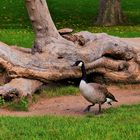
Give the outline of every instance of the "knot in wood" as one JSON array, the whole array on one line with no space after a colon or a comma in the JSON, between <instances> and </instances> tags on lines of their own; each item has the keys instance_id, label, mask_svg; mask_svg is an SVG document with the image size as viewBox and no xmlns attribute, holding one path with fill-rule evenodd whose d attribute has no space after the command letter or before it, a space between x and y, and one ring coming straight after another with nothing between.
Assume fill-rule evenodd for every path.
<instances>
[{"instance_id":1,"label":"knot in wood","mask_svg":"<svg viewBox=\"0 0 140 140\"><path fill-rule=\"evenodd\" d=\"M126 60L131 60L134 56L135 55L131 52L127 52L125 55Z\"/></svg>"}]
</instances>

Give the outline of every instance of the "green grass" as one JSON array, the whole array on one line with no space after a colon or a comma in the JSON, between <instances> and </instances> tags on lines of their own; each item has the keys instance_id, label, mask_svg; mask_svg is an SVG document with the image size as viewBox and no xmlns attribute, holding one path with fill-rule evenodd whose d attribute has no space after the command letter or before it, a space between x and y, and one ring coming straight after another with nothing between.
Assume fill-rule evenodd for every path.
<instances>
[{"instance_id":1,"label":"green grass","mask_svg":"<svg viewBox=\"0 0 140 140\"><path fill-rule=\"evenodd\" d=\"M29 100L25 97L21 98L23 99L13 101L11 102L6 103L6 101L4 105L7 109L9 109L15 111L28 111L29 104Z\"/></svg>"},{"instance_id":2,"label":"green grass","mask_svg":"<svg viewBox=\"0 0 140 140\"><path fill-rule=\"evenodd\" d=\"M75 28L79 28L83 27L85 28L92 27L94 22L96 19L99 2L98 0L51 0L47 0L48 5L53 18L58 28L68 26ZM28 17L27 11L23 0L1 0L0 5L0 28L30 28L30 23ZM126 0L122 0L122 7L124 12L130 24L140 24L140 1L138 0L132 0L134 1Z\"/></svg>"},{"instance_id":3,"label":"green grass","mask_svg":"<svg viewBox=\"0 0 140 140\"><path fill-rule=\"evenodd\" d=\"M29 21L27 11L25 7L24 0L1 0L0 3L0 28L12 28L10 29L17 28L29 28L29 26L31 26Z\"/></svg>"},{"instance_id":4,"label":"green grass","mask_svg":"<svg viewBox=\"0 0 140 140\"><path fill-rule=\"evenodd\" d=\"M1 97L0 98L0 107L4 105L5 104L5 100Z\"/></svg>"},{"instance_id":5,"label":"green grass","mask_svg":"<svg viewBox=\"0 0 140 140\"><path fill-rule=\"evenodd\" d=\"M34 140L139 140L140 136L140 105L135 105L131 106L123 106L118 108L114 108L106 110L103 115L99 116L88 115L84 117L68 117L64 116L60 117L54 116L32 117L0 117L0 139L3 140L20 140L18 139L25 140L29 140L27 139Z\"/></svg>"},{"instance_id":6,"label":"green grass","mask_svg":"<svg viewBox=\"0 0 140 140\"><path fill-rule=\"evenodd\" d=\"M26 29L0 29L0 41L4 42L9 45L15 45L28 48L31 48L34 40L34 35L32 30ZM140 27L136 26L120 26L116 27L88 27L87 29L88 31L96 33L103 32L107 33L111 35L122 37L140 37ZM80 31L81 30L79 29L76 31ZM85 29L81 29L82 30L87 30Z\"/></svg>"},{"instance_id":7,"label":"green grass","mask_svg":"<svg viewBox=\"0 0 140 140\"><path fill-rule=\"evenodd\" d=\"M73 86L69 85L71 86L63 86L65 85L61 86L49 87L47 87L42 91L45 96L50 98L51 97L59 96L74 95L79 95L79 89L77 87Z\"/></svg>"},{"instance_id":8,"label":"green grass","mask_svg":"<svg viewBox=\"0 0 140 140\"><path fill-rule=\"evenodd\" d=\"M44 88L41 90L40 90L34 94L32 98L28 97L24 97L20 99L17 99L13 100L10 102L8 101L7 103L1 96L0 99L0 107L10 109L8 110L21 111L30 111L28 110L29 106L33 103L35 103L42 98L49 98L61 96L78 95L79 95L79 88L76 87L71 85L67 86L57 85L58 86L54 85L56 86L48 86Z\"/></svg>"},{"instance_id":9,"label":"green grass","mask_svg":"<svg viewBox=\"0 0 140 140\"><path fill-rule=\"evenodd\" d=\"M0 41L7 43L9 45L15 45L23 47L32 47L33 42L34 38L34 35L32 31L31 30L23 29L0 29Z\"/></svg>"}]
</instances>

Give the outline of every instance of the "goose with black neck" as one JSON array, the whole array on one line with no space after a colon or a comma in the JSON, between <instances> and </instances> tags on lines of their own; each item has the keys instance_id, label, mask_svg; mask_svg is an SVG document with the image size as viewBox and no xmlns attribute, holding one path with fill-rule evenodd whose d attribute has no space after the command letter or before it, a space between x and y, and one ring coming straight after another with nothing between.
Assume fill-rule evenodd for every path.
<instances>
[{"instance_id":1,"label":"goose with black neck","mask_svg":"<svg viewBox=\"0 0 140 140\"><path fill-rule=\"evenodd\" d=\"M87 83L87 78L85 66L84 62L80 60L76 61L72 66L79 66L81 68L82 76L79 87L81 93L84 98L92 104L90 105L88 105L84 111L86 112L91 110L89 109L96 104L100 105L99 106L98 114L101 113L101 105L105 103L109 103L107 104L112 105L113 100L114 102L118 102L112 94L108 91L106 87L100 84L96 83Z\"/></svg>"}]
</instances>

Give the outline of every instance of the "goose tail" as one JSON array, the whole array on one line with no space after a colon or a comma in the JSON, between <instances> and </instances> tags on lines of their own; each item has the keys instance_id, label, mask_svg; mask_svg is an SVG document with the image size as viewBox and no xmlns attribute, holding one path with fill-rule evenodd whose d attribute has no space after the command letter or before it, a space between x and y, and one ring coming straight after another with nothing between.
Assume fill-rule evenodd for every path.
<instances>
[{"instance_id":1,"label":"goose tail","mask_svg":"<svg viewBox=\"0 0 140 140\"><path fill-rule=\"evenodd\" d=\"M114 94L112 94L109 92L108 91L107 98L108 98L115 102L118 102L118 100L116 100L115 96L112 95Z\"/></svg>"},{"instance_id":2,"label":"goose tail","mask_svg":"<svg viewBox=\"0 0 140 140\"><path fill-rule=\"evenodd\" d=\"M112 101L117 102L119 101L115 99Z\"/></svg>"}]
</instances>

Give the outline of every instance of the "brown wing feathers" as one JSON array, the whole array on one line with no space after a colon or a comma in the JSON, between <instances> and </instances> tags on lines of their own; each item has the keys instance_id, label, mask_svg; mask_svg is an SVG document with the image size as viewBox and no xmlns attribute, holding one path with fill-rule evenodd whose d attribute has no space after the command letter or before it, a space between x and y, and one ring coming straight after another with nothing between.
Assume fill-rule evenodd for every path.
<instances>
[{"instance_id":1,"label":"brown wing feathers","mask_svg":"<svg viewBox=\"0 0 140 140\"><path fill-rule=\"evenodd\" d=\"M95 89L100 90L104 95L105 93L106 98L109 98L116 102L118 102L113 95L109 92L105 86L95 83L91 83L89 84L95 87L93 88L97 88Z\"/></svg>"}]
</instances>

